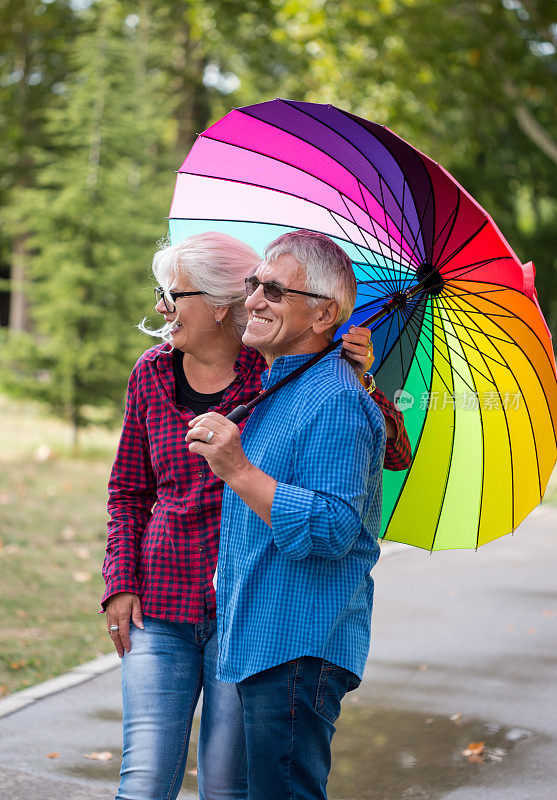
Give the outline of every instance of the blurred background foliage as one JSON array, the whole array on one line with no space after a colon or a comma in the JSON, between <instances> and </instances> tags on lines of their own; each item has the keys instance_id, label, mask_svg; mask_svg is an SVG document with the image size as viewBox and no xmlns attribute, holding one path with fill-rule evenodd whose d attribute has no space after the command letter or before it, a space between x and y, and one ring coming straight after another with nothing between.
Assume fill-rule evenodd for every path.
<instances>
[{"instance_id":1,"label":"blurred background foliage","mask_svg":"<svg viewBox=\"0 0 557 800\"><path fill-rule=\"evenodd\" d=\"M333 104L386 125L444 165L491 214L521 259L535 261L541 306L553 331L557 330L557 141L555 111L557 22L553 0L188 0L0 0L0 258L1 383L9 393L41 400L72 423L74 435L90 421L112 423L121 414L127 377L137 355L152 343L133 326L153 308L149 265L157 240L165 236L175 173L197 134L232 108L280 96Z\"/></svg>"}]
</instances>

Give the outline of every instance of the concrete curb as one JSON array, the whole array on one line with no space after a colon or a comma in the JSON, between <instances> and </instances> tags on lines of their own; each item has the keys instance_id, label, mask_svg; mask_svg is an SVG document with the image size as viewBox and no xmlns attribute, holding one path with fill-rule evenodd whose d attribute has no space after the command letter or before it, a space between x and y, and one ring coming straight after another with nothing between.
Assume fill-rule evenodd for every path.
<instances>
[{"instance_id":1,"label":"concrete curb","mask_svg":"<svg viewBox=\"0 0 557 800\"><path fill-rule=\"evenodd\" d=\"M82 664L71 670L57 677L20 691L0 700L0 719L48 696L85 682L103 673L116 668L120 665L120 660L116 652L115 652Z\"/></svg>"},{"instance_id":2,"label":"concrete curb","mask_svg":"<svg viewBox=\"0 0 557 800\"><path fill-rule=\"evenodd\" d=\"M120 660L116 652L115 652L82 664L71 670L55 678L20 691L0 700L0 718L7 716L39 700L85 682L101 674L116 668L120 665ZM381 558L385 558L405 551L411 548L407 545L394 542L381 542Z\"/></svg>"}]
</instances>

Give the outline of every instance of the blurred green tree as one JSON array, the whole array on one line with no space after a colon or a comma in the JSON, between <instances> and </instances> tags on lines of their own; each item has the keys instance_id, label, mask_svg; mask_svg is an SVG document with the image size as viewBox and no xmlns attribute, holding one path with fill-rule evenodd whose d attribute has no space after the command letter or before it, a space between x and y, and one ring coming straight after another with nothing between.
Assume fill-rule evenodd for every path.
<instances>
[{"instance_id":1,"label":"blurred green tree","mask_svg":"<svg viewBox=\"0 0 557 800\"><path fill-rule=\"evenodd\" d=\"M13 190L34 186L35 176L34 149L42 144L44 118L51 99L61 90L68 71L67 56L75 19L69 0L53 0L49 4L36 0L21 0L17 3L6 0L0 0L0 108L0 161L2 168L0 175L0 209L9 207ZM27 279L26 267L29 257L27 245L27 232L24 226L12 227L0 212L0 275L10 276L10 280L4 279L0 285L0 289L10 289L10 325L13 330L24 330L28 322L28 311L24 287Z\"/></svg>"},{"instance_id":2,"label":"blurred green tree","mask_svg":"<svg viewBox=\"0 0 557 800\"><path fill-rule=\"evenodd\" d=\"M148 67L149 17L127 14L126 3L106 0L88 10L71 52L72 73L63 92L47 114L47 146L36 149L36 186L15 193L9 214L22 220L32 250L30 295L34 334L13 338L3 358L8 388L45 401L73 423L75 443L79 428L88 421L90 408L101 405L110 412L120 407L129 367L144 345L130 321L137 322L153 302L148 277L148 257L156 240L166 233L164 219L173 180L169 170L162 169L160 149L168 122L160 107L159 74Z\"/></svg>"}]
</instances>

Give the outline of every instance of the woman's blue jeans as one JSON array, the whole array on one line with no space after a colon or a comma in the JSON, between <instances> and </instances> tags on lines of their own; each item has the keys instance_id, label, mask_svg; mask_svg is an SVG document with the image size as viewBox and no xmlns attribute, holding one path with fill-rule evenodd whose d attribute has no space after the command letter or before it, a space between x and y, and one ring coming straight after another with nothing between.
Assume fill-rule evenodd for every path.
<instances>
[{"instance_id":1,"label":"woman's blue jeans","mask_svg":"<svg viewBox=\"0 0 557 800\"><path fill-rule=\"evenodd\" d=\"M130 623L131 651L122 658L123 728L123 754L120 785L115 800L175 800L182 784L194 711L203 688L203 702L199 736L197 773L200 800L247 800L247 772L242 710L235 684L220 683L215 677L217 653L216 620L210 620L197 624L169 622L144 616L144 631Z\"/></svg>"}]
</instances>

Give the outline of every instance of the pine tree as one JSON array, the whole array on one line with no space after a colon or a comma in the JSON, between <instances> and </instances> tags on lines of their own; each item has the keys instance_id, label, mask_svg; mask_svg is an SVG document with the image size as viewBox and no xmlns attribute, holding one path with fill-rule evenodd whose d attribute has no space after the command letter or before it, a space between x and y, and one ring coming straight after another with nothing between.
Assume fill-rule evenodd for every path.
<instances>
[{"instance_id":1,"label":"pine tree","mask_svg":"<svg viewBox=\"0 0 557 800\"><path fill-rule=\"evenodd\" d=\"M33 251L31 299L35 333L12 342L3 364L13 368L7 386L48 403L54 411L68 418L73 424L75 445L79 429L91 419L91 407L103 406L107 422L122 406L124 385L135 357L152 342L139 335L134 325L154 306L148 269L155 242L166 232L165 220L173 177L160 150L166 120L159 106L158 73L149 66L149 16L144 2L142 18L132 14L126 3L105 0L89 10L86 28L75 40L73 49L74 77L48 118L49 147L37 152L38 187L21 193L15 212L32 232L28 242Z\"/></svg>"}]
</instances>

